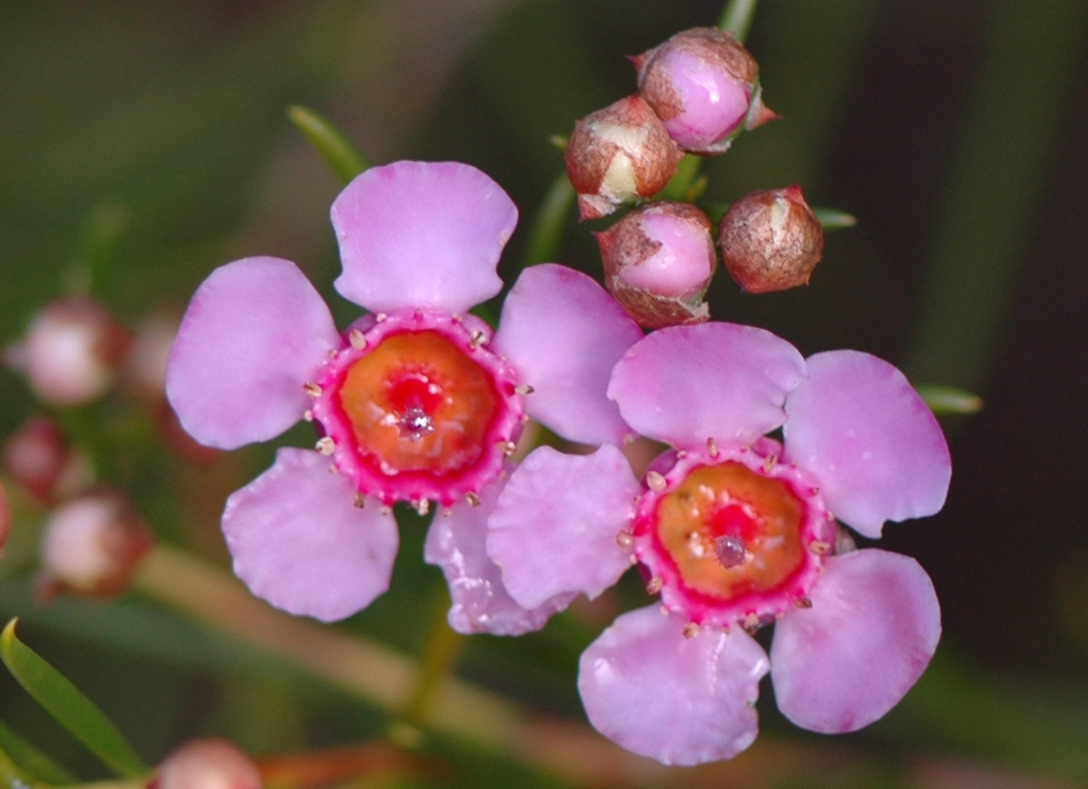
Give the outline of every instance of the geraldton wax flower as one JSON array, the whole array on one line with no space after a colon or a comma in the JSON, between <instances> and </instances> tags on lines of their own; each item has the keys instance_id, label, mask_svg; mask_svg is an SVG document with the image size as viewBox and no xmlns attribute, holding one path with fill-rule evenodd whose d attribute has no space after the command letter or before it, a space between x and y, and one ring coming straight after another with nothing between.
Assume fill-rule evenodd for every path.
<instances>
[{"instance_id":1,"label":"geraldton wax flower","mask_svg":"<svg viewBox=\"0 0 1088 789\"><path fill-rule=\"evenodd\" d=\"M758 731L754 706L761 677L770 672L779 709L795 724L821 733L849 732L868 725L890 710L922 674L935 650L940 631L939 606L925 570L909 557L870 548L858 550L838 520L867 538L879 538L884 522L934 515L943 505L951 474L949 451L935 418L899 371L879 358L855 351L834 351L803 358L791 345L764 330L722 322L662 329L635 344L615 367L607 390L632 429L674 447L654 461L640 484L617 447L605 445L589 456L569 456L539 448L512 474L490 517L487 550L513 600L527 608L553 595L599 594L635 562L662 603L621 615L581 656L578 685L589 719L599 731L629 750L674 765L731 758L752 743ZM750 634L773 622L775 630L769 656ZM781 427L784 442L766 436Z\"/></svg>"},{"instance_id":2,"label":"geraldton wax flower","mask_svg":"<svg viewBox=\"0 0 1088 789\"><path fill-rule=\"evenodd\" d=\"M340 294L370 311L339 333L321 297L293 262L269 257L251 257L217 268L197 290L183 320L167 367L167 395L185 429L201 443L227 450L275 437L302 418L314 422L320 436L314 449L281 448L271 469L227 499L222 524L237 575L259 596L284 610L329 621L356 613L387 588L399 539L390 504L404 500L425 513L433 500L444 507L479 506L482 491L502 474L524 423L532 416L569 440L593 444L623 441L630 431L605 393L609 370L642 333L589 276L549 263L525 270L506 299L497 333L467 310L499 293L498 259L518 220L515 205L493 180L468 164L403 162L370 169L351 181L330 209L344 267L334 286Z\"/></svg>"}]
</instances>

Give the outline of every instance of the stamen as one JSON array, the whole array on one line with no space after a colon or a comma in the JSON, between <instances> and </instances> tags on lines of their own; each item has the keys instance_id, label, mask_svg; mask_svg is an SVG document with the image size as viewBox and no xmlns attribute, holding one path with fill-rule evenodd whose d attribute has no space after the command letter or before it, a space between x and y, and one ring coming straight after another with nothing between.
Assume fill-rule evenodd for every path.
<instances>
[{"instance_id":1,"label":"stamen","mask_svg":"<svg viewBox=\"0 0 1088 789\"><path fill-rule=\"evenodd\" d=\"M775 467L778 461L777 455L771 454L764 460L763 467L764 473L769 474Z\"/></svg>"},{"instance_id":2,"label":"stamen","mask_svg":"<svg viewBox=\"0 0 1088 789\"><path fill-rule=\"evenodd\" d=\"M367 341L364 333L360 329L356 328L349 331L349 341L352 347L358 350L364 350L367 346Z\"/></svg>"},{"instance_id":3,"label":"stamen","mask_svg":"<svg viewBox=\"0 0 1088 789\"><path fill-rule=\"evenodd\" d=\"M815 540L808 544L809 549L813 554L822 555L826 554L831 547L831 545L827 542L819 540Z\"/></svg>"},{"instance_id":4,"label":"stamen","mask_svg":"<svg viewBox=\"0 0 1088 789\"><path fill-rule=\"evenodd\" d=\"M627 531L619 531L616 537L616 542L620 547L627 548L633 544L633 535Z\"/></svg>"},{"instance_id":5,"label":"stamen","mask_svg":"<svg viewBox=\"0 0 1088 789\"><path fill-rule=\"evenodd\" d=\"M511 441L500 441L495 444L506 456L511 456L516 450L516 444Z\"/></svg>"},{"instance_id":6,"label":"stamen","mask_svg":"<svg viewBox=\"0 0 1088 789\"><path fill-rule=\"evenodd\" d=\"M646 484L653 492L661 492L666 488L667 482L664 476L658 472L653 470L649 470L646 475Z\"/></svg>"},{"instance_id":7,"label":"stamen","mask_svg":"<svg viewBox=\"0 0 1088 789\"><path fill-rule=\"evenodd\" d=\"M722 566L728 569L740 566L744 563L746 551L743 540L729 535L724 535L715 539L714 546L715 554Z\"/></svg>"},{"instance_id":8,"label":"stamen","mask_svg":"<svg viewBox=\"0 0 1088 789\"><path fill-rule=\"evenodd\" d=\"M420 517L427 515L430 509L430 501L427 499L422 499L411 503L413 507Z\"/></svg>"},{"instance_id":9,"label":"stamen","mask_svg":"<svg viewBox=\"0 0 1088 789\"><path fill-rule=\"evenodd\" d=\"M796 606L801 609L807 609L812 608L813 602L807 597L801 597L796 600L795 603Z\"/></svg>"},{"instance_id":10,"label":"stamen","mask_svg":"<svg viewBox=\"0 0 1088 789\"><path fill-rule=\"evenodd\" d=\"M304 413L303 416L304 421L311 422L313 421L314 417L312 410L307 409Z\"/></svg>"},{"instance_id":11,"label":"stamen","mask_svg":"<svg viewBox=\"0 0 1088 789\"><path fill-rule=\"evenodd\" d=\"M708 437L706 445L709 456L713 459L717 458L719 455L719 450L713 437Z\"/></svg>"},{"instance_id":12,"label":"stamen","mask_svg":"<svg viewBox=\"0 0 1088 789\"><path fill-rule=\"evenodd\" d=\"M466 501L472 506L475 507L480 506L481 501L479 497L476 493L470 491L465 494Z\"/></svg>"},{"instance_id":13,"label":"stamen","mask_svg":"<svg viewBox=\"0 0 1088 789\"><path fill-rule=\"evenodd\" d=\"M653 576L646 585L646 592L651 595L657 594L662 590L663 584L663 579L659 576Z\"/></svg>"},{"instance_id":14,"label":"stamen","mask_svg":"<svg viewBox=\"0 0 1088 789\"><path fill-rule=\"evenodd\" d=\"M485 338L484 332L477 330L471 334L470 341L470 347L474 350L482 344Z\"/></svg>"},{"instance_id":15,"label":"stamen","mask_svg":"<svg viewBox=\"0 0 1088 789\"><path fill-rule=\"evenodd\" d=\"M322 456L328 457L332 455L335 451L336 446L334 440L328 436L320 438L316 443L315 448Z\"/></svg>"},{"instance_id":16,"label":"stamen","mask_svg":"<svg viewBox=\"0 0 1088 789\"><path fill-rule=\"evenodd\" d=\"M526 384L518 384L515 388L515 393L522 396L530 394L534 392L534 388L530 385Z\"/></svg>"},{"instance_id":17,"label":"stamen","mask_svg":"<svg viewBox=\"0 0 1088 789\"><path fill-rule=\"evenodd\" d=\"M363 508L365 505L365 495L358 492L354 494L353 504L357 508Z\"/></svg>"},{"instance_id":18,"label":"stamen","mask_svg":"<svg viewBox=\"0 0 1088 789\"><path fill-rule=\"evenodd\" d=\"M698 624L694 622L689 622L683 627L682 632L683 636L688 639L695 637L699 632L700 628Z\"/></svg>"},{"instance_id":19,"label":"stamen","mask_svg":"<svg viewBox=\"0 0 1088 789\"><path fill-rule=\"evenodd\" d=\"M396 422L402 438L408 438L410 442L415 442L435 431L433 418L420 407L410 407Z\"/></svg>"},{"instance_id":20,"label":"stamen","mask_svg":"<svg viewBox=\"0 0 1088 789\"><path fill-rule=\"evenodd\" d=\"M316 398L321 396L323 390L321 386L311 382L306 382L303 386L304 391L310 396Z\"/></svg>"}]
</instances>

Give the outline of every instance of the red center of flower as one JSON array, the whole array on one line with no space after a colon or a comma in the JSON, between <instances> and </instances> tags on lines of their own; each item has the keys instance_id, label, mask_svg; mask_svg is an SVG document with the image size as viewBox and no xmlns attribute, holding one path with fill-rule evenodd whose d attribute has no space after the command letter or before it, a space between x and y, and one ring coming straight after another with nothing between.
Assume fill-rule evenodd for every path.
<instances>
[{"instance_id":1,"label":"red center of flower","mask_svg":"<svg viewBox=\"0 0 1088 789\"><path fill-rule=\"evenodd\" d=\"M661 497L650 524L661 547L674 564L682 581L690 590L713 599L728 601L745 594L766 592L777 588L795 573L806 559L801 532L805 506L785 481L762 476L739 462L724 463L694 468L679 485Z\"/></svg>"},{"instance_id":2,"label":"red center of flower","mask_svg":"<svg viewBox=\"0 0 1088 789\"><path fill-rule=\"evenodd\" d=\"M348 368L339 392L339 403L350 424L360 452L371 457L385 473L423 472L439 476L457 472L474 464L483 452L488 431L502 400L489 373L447 338L434 331L412 331L389 336Z\"/></svg>"}]
</instances>

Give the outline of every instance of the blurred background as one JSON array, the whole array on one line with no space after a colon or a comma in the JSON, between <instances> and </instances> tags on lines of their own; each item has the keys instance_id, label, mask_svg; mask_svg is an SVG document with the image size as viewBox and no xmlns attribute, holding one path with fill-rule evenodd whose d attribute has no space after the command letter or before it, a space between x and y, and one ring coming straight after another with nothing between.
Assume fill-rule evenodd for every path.
<instances>
[{"instance_id":1,"label":"blurred background","mask_svg":"<svg viewBox=\"0 0 1088 789\"><path fill-rule=\"evenodd\" d=\"M728 764L683 771L623 758L585 725L574 682L578 654L620 610L645 603L634 578L605 599L559 616L541 633L515 640L478 636L456 645L443 634L444 581L420 560L425 523L402 512L402 547L390 592L334 632L422 658L441 677L447 669L533 712L532 742L511 750L396 726L395 710L304 665L316 627L289 631L278 648L205 621L147 580L115 602L61 595L47 606L34 601L38 531L49 510L7 480L16 520L0 578L0 615L22 617L21 636L99 703L151 764L186 738L225 735L256 756L374 743L374 760L329 780L359 786L599 785L1064 787L1088 784L1088 495L1081 464L1088 453L1088 46L1088 5L1081 0L824 0L763 0L747 43L760 64L765 102L784 118L741 138L727 155L707 162L708 201L729 202L751 190L800 183L810 203L851 212L859 226L831 233L810 287L768 296L745 296L721 273L710 290L712 316L767 327L808 352L857 348L894 361L914 382L960 386L985 398L981 414L945 420L955 470L947 506L936 518L886 527L883 547L916 556L934 580L943 609L944 639L928 674L888 718L854 735L827 738L798 730L778 716L768 682L759 703L762 733L754 749ZM378 164L400 158L465 161L491 174L514 198L523 218L499 269L509 283L522 265L528 225L563 163L549 136L570 134L574 120L634 91L634 72L627 60L686 27L716 24L721 4L694 0L485 0L34 2L8 1L0 14L0 342L17 340L39 309L92 271L91 292L139 337L179 317L196 285L216 266L244 255L267 254L298 261L345 325L357 311L331 290L339 265L327 211L340 186L285 115L288 104L307 104L332 119ZM50 412L92 461L99 478L129 495L160 541L223 568L228 565L217 522L224 498L269 464L273 445L211 456L168 436L155 406L123 387L93 405L52 411L37 402L20 376L0 369L0 440L6 441L32 416ZM0 717L85 780L106 774L6 673L0 676ZM569 220L559 260L601 278L599 256L590 229ZM307 445L312 434L299 427L274 444ZM277 780L288 786L318 785L286 770Z\"/></svg>"}]
</instances>

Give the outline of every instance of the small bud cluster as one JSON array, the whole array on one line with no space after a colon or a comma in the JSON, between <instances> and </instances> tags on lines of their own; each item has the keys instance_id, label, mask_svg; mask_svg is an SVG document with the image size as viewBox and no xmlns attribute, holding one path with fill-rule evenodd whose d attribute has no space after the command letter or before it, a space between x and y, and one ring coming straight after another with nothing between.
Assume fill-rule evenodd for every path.
<instances>
[{"instance_id":1,"label":"small bud cluster","mask_svg":"<svg viewBox=\"0 0 1088 789\"><path fill-rule=\"evenodd\" d=\"M631 58L638 70L638 93L579 120L567 147L566 162L569 177L578 195L582 220L607 216L622 204L649 198L664 188L676 173L683 152L714 156L727 150L733 137L776 117L763 106L760 96L757 63L733 35L714 28L696 28L678 34L640 56Z\"/></svg>"},{"instance_id":2,"label":"small bud cluster","mask_svg":"<svg viewBox=\"0 0 1088 789\"><path fill-rule=\"evenodd\" d=\"M779 117L763 105L756 61L732 33L713 28L696 28L681 32L632 60L638 72L638 92L578 121L565 153L568 176L576 192L581 219L596 219L612 213L620 207L656 198L678 174L684 153L708 156L724 153L738 135ZM704 298L717 262L710 220L694 205L661 200L635 208L607 231L597 233L608 289L619 304L644 328L654 329L709 321L709 308ZM823 250L822 226L795 184L787 189L756 191L738 200L723 216L716 239L725 266L744 292L765 293L807 284ZM670 188L691 201L705 188L705 178L696 180L691 168Z\"/></svg>"}]
</instances>

